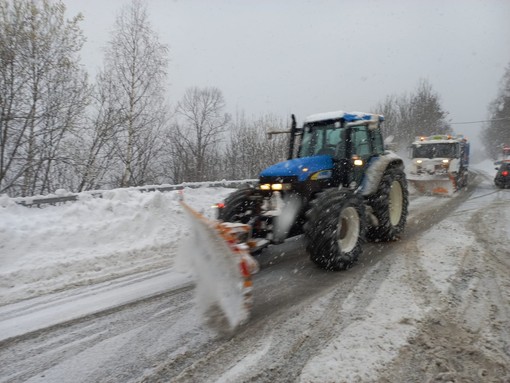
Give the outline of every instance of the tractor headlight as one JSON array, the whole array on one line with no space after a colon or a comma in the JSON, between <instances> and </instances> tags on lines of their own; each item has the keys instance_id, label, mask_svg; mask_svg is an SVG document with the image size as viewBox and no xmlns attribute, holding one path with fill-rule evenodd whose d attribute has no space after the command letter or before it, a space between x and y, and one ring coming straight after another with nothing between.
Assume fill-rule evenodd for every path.
<instances>
[{"instance_id":1,"label":"tractor headlight","mask_svg":"<svg viewBox=\"0 0 510 383\"><path fill-rule=\"evenodd\" d=\"M449 162L449 160L447 159L443 159L442 162L444 164L448 164Z\"/></svg>"},{"instance_id":2,"label":"tractor headlight","mask_svg":"<svg viewBox=\"0 0 510 383\"><path fill-rule=\"evenodd\" d=\"M353 161L353 165L356 166L363 166L363 161L359 156L355 155L352 158Z\"/></svg>"},{"instance_id":3,"label":"tractor headlight","mask_svg":"<svg viewBox=\"0 0 510 383\"><path fill-rule=\"evenodd\" d=\"M276 183L272 184L262 184L259 186L260 190L264 190L267 191L271 190L276 191L290 190L291 188L291 184L287 183Z\"/></svg>"}]
</instances>

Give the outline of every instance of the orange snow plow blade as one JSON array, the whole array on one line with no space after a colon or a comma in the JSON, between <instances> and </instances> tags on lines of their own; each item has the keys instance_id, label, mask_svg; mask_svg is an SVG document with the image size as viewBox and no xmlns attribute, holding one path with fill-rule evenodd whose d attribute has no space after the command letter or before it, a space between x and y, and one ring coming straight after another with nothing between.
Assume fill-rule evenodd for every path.
<instances>
[{"instance_id":1,"label":"orange snow plow blade","mask_svg":"<svg viewBox=\"0 0 510 383\"><path fill-rule=\"evenodd\" d=\"M456 186L454 180L450 178L431 178L425 179L413 178L409 177L408 180L409 184L420 194L429 195L437 195L452 196L456 190Z\"/></svg>"},{"instance_id":2,"label":"orange snow plow blade","mask_svg":"<svg viewBox=\"0 0 510 383\"><path fill-rule=\"evenodd\" d=\"M232 330L244 323L249 319L253 301L252 294L252 288L253 284L251 276L259 270L259 263L249 254L247 242L251 228L248 224L226 223L209 219L189 206L184 201L180 202L189 219L191 226L191 239L186 256L189 260L196 283L197 303L202 311L208 323L217 326L227 324L228 329Z\"/></svg>"}]
</instances>

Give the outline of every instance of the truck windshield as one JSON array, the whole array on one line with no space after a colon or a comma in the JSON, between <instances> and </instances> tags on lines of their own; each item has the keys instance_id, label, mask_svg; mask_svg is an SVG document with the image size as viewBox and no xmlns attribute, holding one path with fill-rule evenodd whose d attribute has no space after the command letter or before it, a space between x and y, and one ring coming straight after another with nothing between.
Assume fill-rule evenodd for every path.
<instances>
[{"instance_id":1,"label":"truck windshield","mask_svg":"<svg viewBox=\"0 0 510 383\"><path fill-rule=\"evenodd\" d=\"M413 145L413 152L412 154L413 158L458 158L458 145L454 143L435 143L433 144L417 144Z\"/></svg>"},{"instance_id":2,"label":"truck windshield","mask_svg":"<svg viewBox=\"0 0 510 383\"><path fill-rule=\"evenodd\" d=\"M330 155L336 158L345 158L345 128L340 128L338 123L332 122L330 123L312 124L305 125L301 141L298 157L304 157L320 155Z\"/></svg>"}]
</instances>

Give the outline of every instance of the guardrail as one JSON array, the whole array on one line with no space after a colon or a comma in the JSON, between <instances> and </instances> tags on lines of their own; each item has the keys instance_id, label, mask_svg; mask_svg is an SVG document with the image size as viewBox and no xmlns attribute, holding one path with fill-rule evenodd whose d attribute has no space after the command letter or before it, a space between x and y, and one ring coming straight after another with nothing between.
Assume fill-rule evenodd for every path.
<instances>
[{"instance_id":1,"label":"guardrail","mask_svg":"<svg viewBox=\"0 0 510 383\"><path fill-rule=\"evenodd\" d=\"M187 188L215 187L236 188L248 184L253 185L257 183L258 179L249 179L245 180L226 181L204 182L189 182L176 185L156 185L137 187L133 187L122 189L112 189L115 190L131 190L143 192L153 192L157 191L164 192L180 190ZM102 191L90 191L79 193L68 193L61 195L35 196L33 197L20 197L12 198L13 201L21 205L29 207L38 207L47 204L53 205L61 203L77 201L81 195L90 195L96 198L102 198L104 193L112 190L104 190Z\"/></svg>"}]
</instances>

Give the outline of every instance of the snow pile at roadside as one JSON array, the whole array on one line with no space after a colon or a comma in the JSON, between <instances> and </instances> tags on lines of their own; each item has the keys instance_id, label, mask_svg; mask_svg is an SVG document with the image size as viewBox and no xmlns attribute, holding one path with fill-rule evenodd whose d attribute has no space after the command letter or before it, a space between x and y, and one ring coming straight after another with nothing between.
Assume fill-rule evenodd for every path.
<instances>
[{"instance_id":1,"label":"snow pile at roadside","mask_svg":"<svg viewBox=\"0 0 510 383\"><path fill-rule=\"evenodd\" d=\"M105 198L94 198L88 193L79 194L79 201L56 206L45 205L41 208L29 208L18 205L3 196L0 205L0 301L0 305L78 286L89 285L135 273L172 267L179 243L188 232L188 223L179 203L177 192L154 192L144 193L134 190L117 189L103 193ZM232 190L223 188L185 189L186 199L190 205L205 212L211 212L210 206L224 198Z\"/></svg>"}]
</instances>

